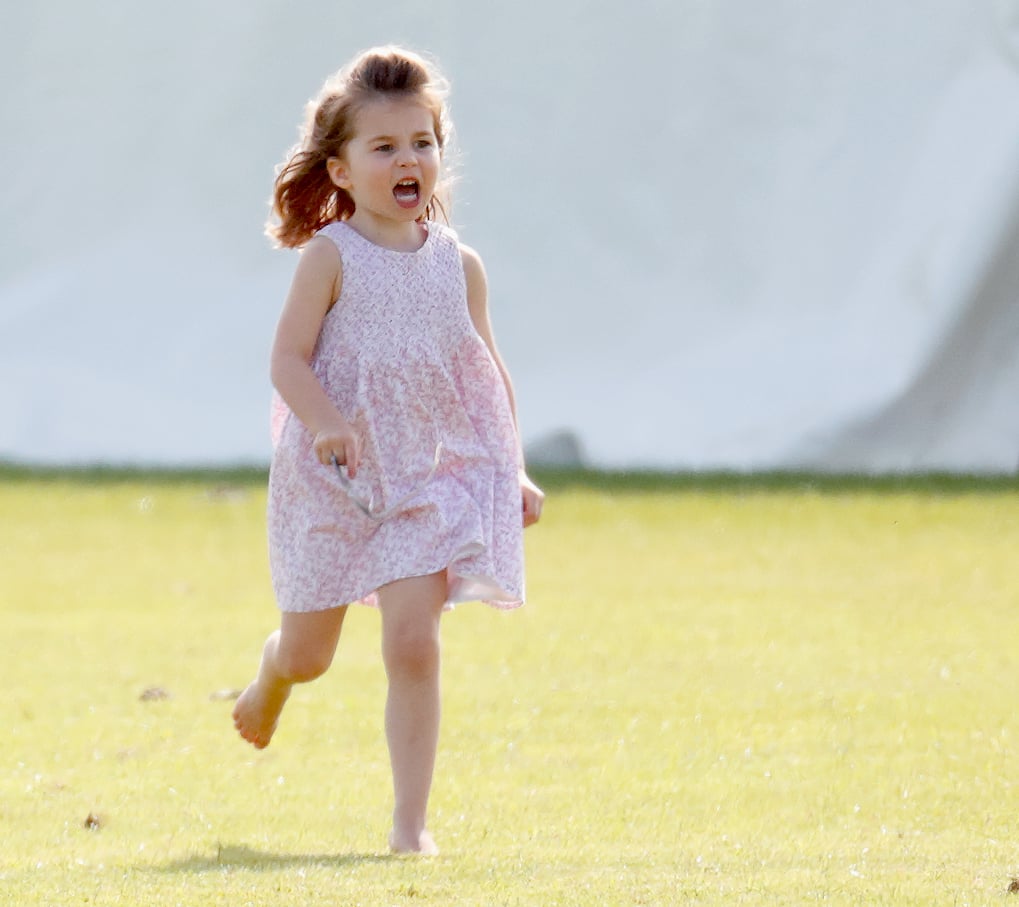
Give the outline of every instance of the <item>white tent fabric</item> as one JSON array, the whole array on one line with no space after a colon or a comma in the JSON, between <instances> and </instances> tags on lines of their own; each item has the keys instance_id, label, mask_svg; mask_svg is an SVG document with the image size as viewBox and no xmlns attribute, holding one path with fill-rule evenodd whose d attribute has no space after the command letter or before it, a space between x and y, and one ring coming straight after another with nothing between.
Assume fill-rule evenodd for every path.
<instances>
[{"instance_id":1,"label":"white tent fabric","mask_svg":"<svg viewBox=\"0 0 1019 907\"><path fill-rule=\"evenodd\" d=\"M1019 0L904 0L900 2L705 0L489 4L452 0L367 4L331 0L153 4L113 0L91 4L54 2L6 6L0 19L0 158L6 178L7 223L0 265L0 458L42 463L220 464L268 460L267 353L295 256L271 250L261 233L274 166L293 139L303 104L329 73L365 46L393 41L434 52L452 82L458 140L455 225L487 262L495 327L516 382L524 438L540 451L542 439L568 432L592 466L697 469L943 470L1012 473L1019 457Z\"/></svg>"}]
</instances>

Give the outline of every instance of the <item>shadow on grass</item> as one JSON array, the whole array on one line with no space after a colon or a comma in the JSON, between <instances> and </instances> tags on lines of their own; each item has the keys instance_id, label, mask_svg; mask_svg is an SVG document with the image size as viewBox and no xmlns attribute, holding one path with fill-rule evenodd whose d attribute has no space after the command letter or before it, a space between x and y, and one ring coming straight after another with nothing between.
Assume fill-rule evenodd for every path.
<instances>
[{"instance_id":1,"label":"shadow on grass","mask_svg":"<svg viewBox=\"0 0 1019 907\"><path fill-rule=\"evenodd\" d=\"M339 868L368 864L385 863L401 859L400 855L372 853L323 854L273 853L258 850L242 845L220 845L214 855L196 855L153 867L154 871L167 874L203 873L228 869L241 869L255 871L273 871L286 868L315 866Z\"/></svg>"}]
</instances>

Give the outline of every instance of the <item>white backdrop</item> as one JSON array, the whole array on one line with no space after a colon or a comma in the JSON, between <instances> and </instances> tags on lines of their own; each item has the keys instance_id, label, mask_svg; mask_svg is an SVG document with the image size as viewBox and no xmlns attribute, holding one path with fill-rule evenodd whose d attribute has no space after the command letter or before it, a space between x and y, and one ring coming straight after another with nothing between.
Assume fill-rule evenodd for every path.
<instances>
[{"instance_id":1,"label":"white backdrop","mask_svg":"<svg viewBox=\"0 0 1019 907\"><path fill-rule=\"evenodd\" d=\"M261 234L274 166L294 139L304 103L328 74L365 46L397 40L435 53L451 80L459 146L454 223L487 260L496 333L516 381L524 438L537 449L547 436L569 431L593 466L751 469L787 467L875 471L931 469L1013 472L1019 458L1019 0L770 0L636 0L626 3L347 2L343 0L52 3L6 5L0 15L0 165L5 176L6 223L0 265L0 458L46 463L218 464L268 461L267 354L274 324L294 263L294 253L273 252Z\"/></svg>"}]
</instances>

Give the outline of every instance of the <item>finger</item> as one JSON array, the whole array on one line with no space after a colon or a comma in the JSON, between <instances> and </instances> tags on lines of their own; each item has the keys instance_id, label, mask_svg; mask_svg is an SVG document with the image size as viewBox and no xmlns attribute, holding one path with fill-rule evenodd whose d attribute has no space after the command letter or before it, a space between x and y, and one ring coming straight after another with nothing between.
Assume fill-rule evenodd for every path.
<instances>
[{"instance_id":1,"label":"finger","mask_svg":"<svg viewBox=\"0 0 1019 907\"><path fill-rule=\"evenodd\" d=\"M324 443L316 445L315 452L317 457L322 464L326 466L338 466L343 465L343 459L342 450L337 450L331 445Z\"/></svg>"},{"instance_id":2,"label":"finger","mask_svg":"<svg viewBox=\"0 0 1019 907\"><path fill-rule=\"evenodd\" d=\"M351 478L355 477L359 466L359 455L358 444L354 441L349 441L344 444L343 452L348 474Z\"/></svg>"}]
</instances>

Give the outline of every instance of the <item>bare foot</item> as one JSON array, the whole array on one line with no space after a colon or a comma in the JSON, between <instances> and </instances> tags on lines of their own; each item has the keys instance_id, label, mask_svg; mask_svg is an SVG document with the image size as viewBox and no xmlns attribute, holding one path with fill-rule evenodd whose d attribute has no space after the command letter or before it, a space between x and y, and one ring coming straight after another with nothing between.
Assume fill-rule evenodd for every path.
<instances>
[{"instance_id":1,"label":"bare foot","mask_svg":"<svg viewBox=\"0 0 1019 907\"><path fill-rule=\"evenodd\" d=\"M411 854L423 856L438 856L439 850L430 833L426 830L416 834L398 835L395 830L390 833L389 842L391 852L395 854Z\"/></svg>"},{"instance_id":2,"label":"bare foot","mask_svg":"<svg viewBox=\"0 0 1019 907\"><path fill-rule=\"evenodd\" d=\"M256 679L244 691L238 699L232 713L235 726L242 737L258 749L264 749L269 743L276 729L281 712L290 692L290 684L263 690L263 685Z\"/></svg>"}]
</instances>

